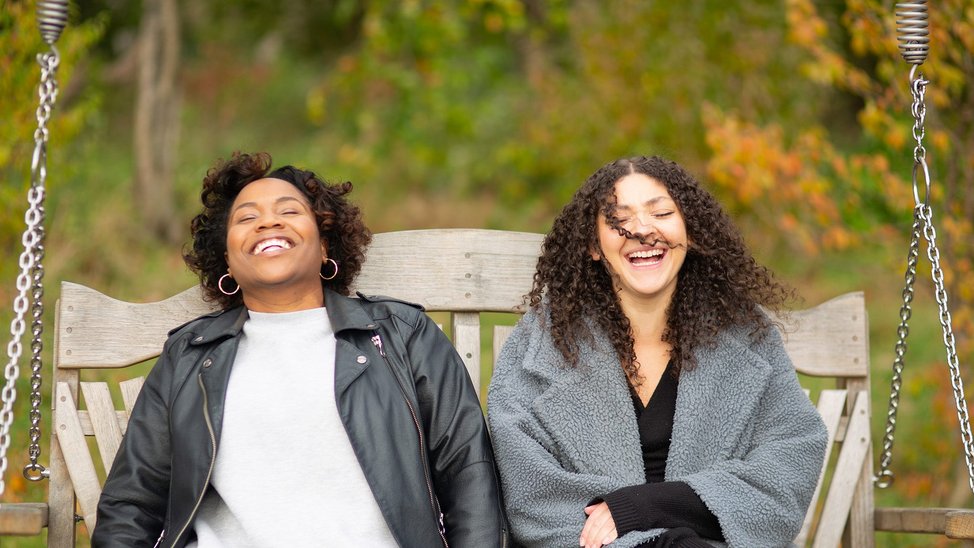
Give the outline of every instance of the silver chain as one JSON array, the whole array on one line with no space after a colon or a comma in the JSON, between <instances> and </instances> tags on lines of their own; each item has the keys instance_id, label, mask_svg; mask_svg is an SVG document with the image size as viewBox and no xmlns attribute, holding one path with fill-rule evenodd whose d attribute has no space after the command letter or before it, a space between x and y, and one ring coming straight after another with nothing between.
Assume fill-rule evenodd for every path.
<instances>
[{"instance_id":1,"label":"silver chain","mask_svg":"<svg viewBox=\"0 0 974 548\"><path fill-rule=\"evenodd\" d=\"M893 372L885 432L879 470L874 481L878 488L887 488L893 483L894 475L890 468L895 435L896 420L902 383L902 372L905 364L904 359L907 348L906 340L909 334L909 320L912 314L911 304L914 296L914 283L916 279L922 219L919 206L914 211L914 219L905 277L905 285L902 293L903 301L899 314L900 322L897 328L898 338L894 349L895 357L893 365Z\"/></svg>"},{"instance_id":2,"label":"silver chain","mask_svg":"<svg viewBox=\"0 0 974 548\"><path fill-rule=\"evenodd\" d=\"M35 145L31 169L31 186L28 192L28 208L25 214L26 228L22 237L23 250L19 259L20 272L16 282L17 294L13 304L14 317L10 326L11 339L7 347L8 362L4 370L5 385L0 393L2 408L0 412L0 497L5 489L4 477L8 463L7 453L10 443L10 429L13 419L13 405L16 399L16 382L20 375L19 362L24 350L21 342L26 328L25 317L31 300L32 324L31 357L31 444L29 449L30 463L24 468L24 476L35 481L48 476L47 470L36 462L39 456L41 388L43 313L43 271L44 207L46 172L46 146L49 134L46 125L56 102L58 88L55 76L60 59L53 45L50 52L37 55L41 69L41 82L38 89L39 101L37 112L38 126L34 134Z\"/></svg>"},{"instance_id":3,"label":"silver chain","mask_svg":"<svg viewBox=\"0 0 974 548\"><path fill-rule=\"evenodd\" d=\"M897 329L898 339L896 344L886 429L878 474L873 479L878 488L888 488L893 482L894 476L890 468L895 433L896 419L902 382L903 359L907 348L906 339L909 334L908 322L910 318L919 248L919 235L921 231L928 245L927 254L935 287L935 298L937 302L953 392L967 467L969 486L974 493L974 444L956 349L943 274L940 264L940 253L937 244L932 210L929 205L930 191L930 176L923 145L925 110L924 98L925 88L928 83L914 66L910 73L913 102L911 110L914 119L913 134L917 144L914 149L913 188L915 202L913 227L900 315L901 321ZM924 180L924 197L921 201L918 177L922 173Z\"/></svg>"},{"instance_id":4,"label":"silver chain","mask_svg":"<svg viewBox=\"0 0 974 548\"><path fill-rule=\"evenodd\" d=\"M943 341L946 349L948 365L964 451L968 474L969 486L974 494L974 440L972 436L963 384L952 326L951 316L948 306L948 298L940 265L940 255L936 243L936 232L932 220L932 211L930 207L925 205L920 208L924 223L924 236L928 243L928 258L931 263L931 272L935 287L935 296L939 310L939 317L943 332Z\"/></svg>"}]
</instances>

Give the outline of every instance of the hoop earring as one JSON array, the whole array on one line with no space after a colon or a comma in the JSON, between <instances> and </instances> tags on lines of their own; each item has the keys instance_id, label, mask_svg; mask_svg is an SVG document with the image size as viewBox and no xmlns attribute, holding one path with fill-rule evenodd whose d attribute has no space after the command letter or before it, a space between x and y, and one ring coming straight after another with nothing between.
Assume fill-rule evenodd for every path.
<instances>
[{"instance_id":1,"label":"hoop earring","mask_svg":"<svg viewBox=\"0 0 974 548\"><path fill-rule=\"evenodd\" d=\"M326 258L324 262L329 262L333 265L334 269L334 273L329 277L325 277L319 270L319 275L322 279L327 281L334 279L338 275L339 269L337 262L330 258Z\"/></svg>"},{"instance_id":2,"label":"hoop earring","mask_svg":"<svg viewBox=\"0 0 974 548\"><path fill-rule=\"evenodd\" d=\"M235 290L231 292L226 291L222 286L224 280L228 278L233 279L228 272L220 277L218 281L218 290L225 295L230 296L235 294L239 292L240 288L239 283Z\"/></svg>"}]
</instances>

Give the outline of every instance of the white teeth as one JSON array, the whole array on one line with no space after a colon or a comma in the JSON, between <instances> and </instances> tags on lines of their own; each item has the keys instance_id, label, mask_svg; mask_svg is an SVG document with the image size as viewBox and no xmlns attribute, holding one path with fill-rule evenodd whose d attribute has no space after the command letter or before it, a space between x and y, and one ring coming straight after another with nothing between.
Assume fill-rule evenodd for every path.
<instances>
[{"instance_id":1,"label":"white teeth","mask_svg":"<svg viewBox=\"0 0 974 548\"><path fill-rule=\"evenodd\" d=\"M260 254L272 248L290 249L292 246L287 240L279 238L269 238L271 239L264 240L258 243L253 250L253 254L256 255Z\"/></svg>"},{"instance_id":2,"label":"white teeth","mask_svg":"<svg viewBox=\"0 0 974 548\"><path fill-rule=\"evenodd\" d=\"M631 259L638 258L650 258L660 256L665 252L661 249L651 249L653 250L637 251L632 253L627 256Z\"/></svg>"}]
</instances>

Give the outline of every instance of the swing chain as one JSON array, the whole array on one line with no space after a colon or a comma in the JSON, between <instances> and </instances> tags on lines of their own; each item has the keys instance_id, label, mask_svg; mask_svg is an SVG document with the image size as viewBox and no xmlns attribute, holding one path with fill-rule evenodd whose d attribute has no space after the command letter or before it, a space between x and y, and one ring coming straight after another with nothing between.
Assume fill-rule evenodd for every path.
<instances>
[{"instance_id":1,"label":"swing chain","mask_svg":"<svg viewBox=\"0 0 974 548\"><path fill-rule=\"evenodd\" d=\"M888 411L879 471L873 480L878 488L884 489L892 485L895 476L890 468L895 435L896 420L902 383L902 372L905 364L904 359L907 349L906 341L909 334L909 320L912 314L911 304L914 296L914 284L916 279L922 218L918 206L914 211L912 233L905 276L905 285L902 293L903 301L899 314L900 322L897 328L898 339L894 348L895 355Z\"/></svg>"},{"instance_id":2,"label":"swing chain","mask_svg":"<svg viewBox=\"0 0 974 548\"><path fill-rule=\"evenodd\" d=\"M52 44L52 52L38 55L38 61L42 67L41 82L39 89L40 102L37 111L38 128L34 133L36 162L32 162L32 170L31 179L32 187L40 189L41 196L36 209L38 218L34 228L36 235L36 244L31 275L33 281L32 304L32 342L30 412L29 416L31 424L29 433L30 443L28 451L29 463L24 467L23 474L28 480L37 481L48 477L48 470L37 462L41 453L40 442L42 366L43 334L43 295L44 219L43 195L45 191L46 175L46 148L48 137L47 123L55 106L58 90L55 74L59 61L57 53Z\"/></svg>"},{"instance_id":3,"label":"swing chain","mask_svg":"<svg viewBox=\"0 0 974 548\"><path fill-rule=\"evenodd\" d=\"M37 110L38 127L34 134L35 145L31 168L31 186L27 192L29 206L25 215L26 227L22 237L24 249L19 258L20 272L15 283L18 293L14 300L14 317L10 326L11 339L7 347L9 361L4 369L5 384L0 394L2 405L0 412L0 496L5 490L4 478L8 462L7 453L10 443L10 429L13 418L13 405L16 398L16 381L20 374L19 362L23 352L22 339L26 329L25 317L31 300L32 331L31 350L31 421L29 457L31 462L24 468L24 476L33 481L48 477L49 471L36 462L40 455L41 355L43 348L42 338L43 294L43 268L41 263L44 253L43 243L44 235L43 223L46 174L46 146L49 134L46 126L56 101L57 87L55 75L59 60L57 51L52 44L50 52L37 55L41 69L41 81L38 91L40 104Z\"/></svg>"},{"instance_id":4,"label":"swing chain","mask_svg":"<svg viewBox=\"0 0 974 548\"><path fill-rule=\"evenodd\" d=\"M952 326L951 316L948 306L948 297L945 287L943 273L940 266L940 254L936 242L936 232L932 219L932 209L927 205L918 207L924 223L924 236L928 243L927 255L931 263L931 272L935 287L935 297L939 310L939 317L943 332L943 339L947 353L947 360L960 428L968 474L969 486L974 493L974 439L972 435L962 379Z\"/></svg>"}]
</instances>

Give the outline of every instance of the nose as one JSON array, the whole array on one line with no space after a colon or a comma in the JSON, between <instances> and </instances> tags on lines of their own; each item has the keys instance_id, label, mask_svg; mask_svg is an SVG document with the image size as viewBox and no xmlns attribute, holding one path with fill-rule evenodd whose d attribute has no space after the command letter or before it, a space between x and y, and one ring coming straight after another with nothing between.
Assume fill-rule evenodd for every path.
<instances>
[{"instance_id":1,"label":"nose","mask_svg":"<svg viewBox=\"0 0 974 548\"><path fill-rule=\"evenodd\" d=\"M655 223L655 219L651 213L640 213L632 216L629 222L630 225L629 229L633 232L644 234L648 234L656 232Z\"/></svg>"},{"instance_id":2,"label":"nose","mask_svg":"<svg viewBox=\"0 0 974 548\"><path fill-rule=\"evenodd\" d=\"M279 228L283 226L279 216L272 212L260 214L255 228L259 231L274 228Z\"/></svg>"}]
</instances>

